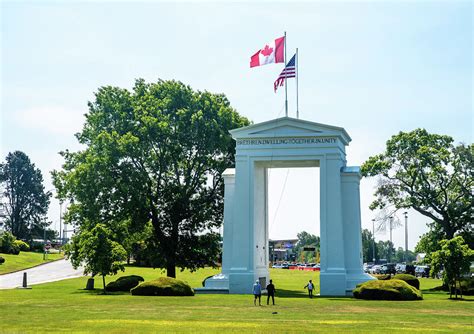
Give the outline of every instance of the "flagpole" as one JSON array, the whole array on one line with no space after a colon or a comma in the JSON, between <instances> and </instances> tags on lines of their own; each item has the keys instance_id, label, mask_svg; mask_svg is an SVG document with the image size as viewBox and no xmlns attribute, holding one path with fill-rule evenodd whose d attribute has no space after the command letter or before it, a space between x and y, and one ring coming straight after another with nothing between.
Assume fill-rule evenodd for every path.
<instances>
[{"instance_id":1,"label":"flagpole","mask_svg":"<svg viewBox=\"0 0 474 334\"><path fill-rule=\"evenodd\" d=\"M285 116L288 117L288 107L287 90L287 80L285 75L285 111ZM286 53L286 30L284 33L284 67L286 67L287 60Z\"/></svg>"},{"instance_id":2,"label":"flagpole","mask_svg":"<svg viewBox=\"0 0 474 334\"><path fill-rule=\"evenodd\" d=\"M299 108L298 101L299 103L298 96L298 75L299 77L298 69L299 65L298 54L298 48L296 48L296 115L298 120L299 118Z\"/></svg>"}]
</instances>

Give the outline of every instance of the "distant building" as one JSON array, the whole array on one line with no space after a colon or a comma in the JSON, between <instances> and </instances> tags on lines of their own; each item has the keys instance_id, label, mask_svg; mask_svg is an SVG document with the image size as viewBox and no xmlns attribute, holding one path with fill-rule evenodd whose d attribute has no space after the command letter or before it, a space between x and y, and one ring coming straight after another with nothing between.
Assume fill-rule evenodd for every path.
<instances>
[{"instance_id":1,"label":"distant building","mask_svg":"<svg viewBox=\"0 0 474 334\"><path fill-rule=\"evenodd\" d=\"M291 261L295 260L295 256L294 249L299 239L284 239L282 240L269 240L269 257L272 262L281 261Z\"/></svg>"}]
</instances>

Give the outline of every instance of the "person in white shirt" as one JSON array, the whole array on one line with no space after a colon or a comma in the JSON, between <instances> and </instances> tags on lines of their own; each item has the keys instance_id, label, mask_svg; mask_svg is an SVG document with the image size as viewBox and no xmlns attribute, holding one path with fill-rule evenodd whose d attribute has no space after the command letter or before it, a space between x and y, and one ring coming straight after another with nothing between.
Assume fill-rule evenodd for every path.
<instances>
[{"instance_id":1,"label":"person in white shirt","mask_svg":"<svg viewBox=\"0 0 474 334\"><path fill-rule=\"evenodd\" d=\"M313 297L313 293L314 285L312 282L312 280L309 280L308 284L303 288L307 289L306 288L308 289L309 298L312 298Z\"/></svg>"}]
</instances>

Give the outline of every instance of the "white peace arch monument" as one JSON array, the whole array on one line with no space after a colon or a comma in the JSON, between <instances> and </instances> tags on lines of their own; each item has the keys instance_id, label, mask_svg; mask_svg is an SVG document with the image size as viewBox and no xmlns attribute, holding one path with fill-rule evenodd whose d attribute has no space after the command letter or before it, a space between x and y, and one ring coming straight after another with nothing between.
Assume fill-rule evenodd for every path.
<instances>
[{"instance_id":1,"label":"white peace arch monument","mask_svg":"<svg viewBox=\"0 0 474 334\"><path fill-rule=\"evenodd\" d=\"M360 204L359 184L361 176L359 167L347 167L345 148L352 139L343 128L286 117L277 119L229 131L236 142L235 169L227 169L223 174L225 183L222 273L206 280L203 291L219 293L244 294L251 293L254 282L260 280L264 288L269 279L268 193L267 170L271 168L320 167L320 258L321 265L320 284L322 296L342 296L351 294L357 284L374 278L363 272L362 263Z\"/></svg>"}]
</instances>

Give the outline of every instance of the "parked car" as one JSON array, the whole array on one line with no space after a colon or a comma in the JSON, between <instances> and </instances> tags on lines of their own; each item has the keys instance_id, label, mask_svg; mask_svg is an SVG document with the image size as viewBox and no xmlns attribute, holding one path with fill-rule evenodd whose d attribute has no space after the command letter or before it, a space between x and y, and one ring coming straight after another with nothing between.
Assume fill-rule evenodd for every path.
<instances>
[{"instance_id":1,"label":"parked car","mask_svg":"<svg viewBox=\"0 0 474 334\"><path fill-rule=\"evenodd\" d=\"M368 273L370 270L374 265L373 263L364 263L363 265L363 269L365 273Z\"/></svg>"},{"instance_id":2,"label":"parked car","mask_svg":"<svg viewBox=\"0 0 474 334\"><path fill-rule=\"evenodd\" d=\"M387 263L387 264L382 265L380 271L381 274L396 274L395 264L391 263Z\"/></svg>"},{"instance_id":3,"label":"parked car","mask_svg":"<svg viewBox=\"0 0 474 334\"><path fill-rule=\"evenodd\" d=\"M408 274L415 275L415 267L414 265L406 264L397 264L395 268L397 274Z\"/></svg>"},{"instance_id":4,"label":"parked car","mask_svg":"<svg viewBox=\"0 0 474 334\"><path fill-rule=\"evenodd\" d=\"M415 276L418 277L426 277L426 278L430 277L430 266L424 265L418 265L420 266L416 266L415 271Z\"/></svg>"}]
</instances>

